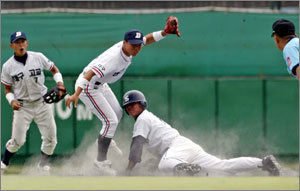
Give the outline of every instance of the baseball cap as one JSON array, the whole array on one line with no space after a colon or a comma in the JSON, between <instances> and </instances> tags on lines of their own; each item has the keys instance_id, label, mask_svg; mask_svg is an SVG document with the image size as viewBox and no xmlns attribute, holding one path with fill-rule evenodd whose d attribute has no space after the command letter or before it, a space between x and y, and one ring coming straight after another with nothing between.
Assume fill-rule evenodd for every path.
<instances>
[{"instance_id":1,"label":"baseball cap","mask_svg":"<svg viewBox=\"0 0 300 191\"><path fill-rule=\"evenodd\" d=\"M278 36L282 37L288 35L294 35L295 33L295 27L293 23L291 21L283 19L280 19L276 21L273 24L272 29L273 29L271 37L272 36L273 38L274 34L280 35Z\"/></svg>"},{"instance_id":2,"label":"baseball cap","mask_svg":"<svg viewBox=\"0 0 300 191\"><path fill-rule=\"evenodd\" d=\"M10 42L12 43L19 39L21 39L21 38L26 40L26 36L24 32L20 31L18 31L14 32L12 35L11 33Z\"/></svg>"},{"instance_id":3,"label":"baseball cap","mask_svg":"<svg viewBox=\"0 0 300 191\"><path fill-rule=\"evenodd\" d=\"M134 29L132 29L125 33L124 38L124 40L128 41L132 44L142 44L143 42L143 33L141 31Z\"/></svg>"}]
</instances>

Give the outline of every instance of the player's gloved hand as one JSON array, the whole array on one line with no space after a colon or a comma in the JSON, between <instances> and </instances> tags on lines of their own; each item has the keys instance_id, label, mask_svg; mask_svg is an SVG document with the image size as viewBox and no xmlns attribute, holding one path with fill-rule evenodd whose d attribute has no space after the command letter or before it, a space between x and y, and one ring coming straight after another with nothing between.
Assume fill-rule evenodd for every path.
<instances>
[{"instance_id":1,"label":"player's gloved hand","mask_svg":"<svg viewBox=\"0 0 300 191\"><path fill-rule=\"evenodd\" d=\"M63 85L58 85L44 95L43 97L45 102L49 104L54 103L56 103L63 99L66 95L67 94L66 91L66 87Z\"/></svg>"},{"instance_id":2,"label":"player's gloved hand","mask_svg":"<svg viewBox=\"0 0 300 191\"><path fill-rule=\"evenodd\" d=\"M19 103L17 100L13 100L11 101L11 105L14 111L15 110L19 110L21 107L20 101Z\"/></svg>"},{"instance_id":3,"label":"player's gloved hand","mask_svg":"<svg viewBox=\"0 0 300 191\"><path fill-rule=\"evenodd\" d=\"M166 24L164 28L164 32L166 32L168 34L175 34L179 37L181 36L180 32L178 28L179 27L178 20L175 16L169 16L166 21Z\"/></svg>"}]
</instances>

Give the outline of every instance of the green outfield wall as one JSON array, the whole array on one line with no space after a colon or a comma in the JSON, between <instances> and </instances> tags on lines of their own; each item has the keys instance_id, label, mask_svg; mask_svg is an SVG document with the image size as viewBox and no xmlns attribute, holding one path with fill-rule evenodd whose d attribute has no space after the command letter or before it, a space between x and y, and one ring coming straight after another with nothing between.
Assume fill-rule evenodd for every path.
<instances>
[{"instance_id":1,"label":"green outfield wall","mask_svg":"<svg viewBox=\"0 0 300 191\"><path fill-rule=\"evenodd\" d=\"M289 76L280 51L275 47L271 34L272 23L279 18L284 18L294 21L297 30L300 16L296 15L212 12L202 12L200 13L176 13L180 23L181 38L170 36L158 43L144 47L138 56L133 58L133 62L122 79L114 84L110 85L120 102L124 93L134 88L143 91L148 99L149 109L177 129L184 135L198 143L209 152L217 154L240 155L262 155L266 153L299 156L299 94L298 81ZM29 42L29 50L42 52L53 61L63 74L65 83L69 92L73 93L75 81L78 75L89 62L113 44L123 39L124 34L128 29L137 28L146 34L163 28L167 14L127 14L123 15L101 14L38 13L34 14L13 14L1 15L1 66L14 53L9 47L9 35L17 30L23 30L27 35ZM68 154L74 151L82 142L87 137L92 140L96 140L101 127L100 121L86 109L84 105L80 102L77 108L67 109L63 101L52 105L57 125L58 142L55 154ZM6 142L11 134L12 110L5 98L3 85L1 91L1 153L3 154ZM37 126L33 123L27 135L27 142L18 153L26 155L40 153L41 138ZM125 113L116 133L116 139L122 140L128 135L128 150L133 122ZM56 85L47 71L46 85L50 88Z\"/></svg>"},{"instance_id":2,"label":"green outfield wall","mask_svg":"<svg viewBox=\"0 0 300 191\"><path fill-rule=\"evenodd\" d=\"M232 155L259 155L265 153L271 153L279 155L299 155L299 143L298 100L299 94L297 81L293 79L216 79L164 77L125 77L120 81L110 86L120 101L124 92L133 89L137 89L143 92L148 100L148 109L176 128L184 135L198 143L211 152ZM89 140L96 140L102 124L95 116L90 113L81 101L77 108L67 109L63 101L53 105L57 128L58 142L55 154L66 154L70 153L79 146L85 136L89 136ZM12 109L2 95L1 108L1 126L2 154L6 142L11 134ZM27 135L27 142L18 153L22 154L34 154L40 152L41 138L37 126L33 123ZM116 140L124 140L124 136L131 133L134 121L124 113L123 117L116 134ZM65 81L68 91L73 92L74 88L75 78L66 76ZM45 81L48 87L55 86L54 82L50 77ZM129 150L130 135L127 142Z\"/></svg>"},{"instance_id":3,"label":"green outfield wall","mask_svg":"<svg viewBox=\"0 0 300 191\"><path fill-rule=\"evenodd\" d=\"M241 76L245 75L256 76L270 75L275 76L280 75L287 76L286 67L282 60L282 54L276 47L271 36L273 22L278 19L285 18L294 22L297 30L299 26L299 15L239 13L219 12L196 12L194 13L174 13L178 18L182 36L178 39L176 35L170 36L158 43L144 47L140 54L133 60L133 64L128 70L126 75L174 75L203 76ZM115 43L122 40L126 31L135 28L140 29L144 34L163 29L168 14L125 14L121 15L107 14L40 13L42 14L5 14L1 16L1 63L3 63L13 54L9 46L9 35L17 30L23 30L28 36L30 50L42 52L59 67L64 75L78 75L87 64L102 52Z\"/></svg>"}]
</instances>

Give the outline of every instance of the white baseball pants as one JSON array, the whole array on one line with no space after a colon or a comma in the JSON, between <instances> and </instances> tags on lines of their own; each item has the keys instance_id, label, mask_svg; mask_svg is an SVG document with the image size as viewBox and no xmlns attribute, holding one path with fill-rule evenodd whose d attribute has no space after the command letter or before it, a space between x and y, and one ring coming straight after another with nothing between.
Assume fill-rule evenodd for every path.
<instances>
[{"instance_id":1,"label":"white baseball pants","mask_svg":"<svg viewBox=\"0 0 300 191\"><path fill-rule=\"evenodd\" d=\"M205 152L201 147L190 140L182 136L177 136L171 144L170 147L163 156L159 164L159 170L172 170L177 164L182 163L198 164L203 170L207 172L214 171L222 171L228 173L235 173L242 172L250 170L258 169L258 166L262 166L262 159L250 157L242 157L230 159L220 159L212 155Z\"/></svg>"},{"instance_id":2,"label":"white baseball pants","mask_svg":"<svg viewBox=\"0 0 300 191\"><path fill-rule=\"evenodd\" d=\"M123 111L116 97L112 91L108 84L105 83L98 86L97 89L92 88L88 86L87 87L86 89L82 91L79 97L82 102L87 106L90 111L96 115L99 120L101 120L102 124L102 128L100 132L100 134L104 136L104 137L111 138L114 136L116 130L123 113ZM74 88L77 89L77 87Z\"/></svg>"},{"instance_id":3,"label":"white baseball pants","mask_svg":"<svg viewBox=\"0 0 300 191\"><path fill-rule=\"evenodd\" d=\"M13 153L17 152L20 148L26 141L26 135L32 121L34 120L38 127L41 134L42 144L41 149L44 153L48 155L52 155L56 146L57 142L56 129L56 125L52 111L50 105L43 102L42 98L37 101L31 102L24 101L20 102L23 106L18 110L13 110L12 134L11 139L7 142L6 146L7 150Z\"/></svg>"}]
</instances>

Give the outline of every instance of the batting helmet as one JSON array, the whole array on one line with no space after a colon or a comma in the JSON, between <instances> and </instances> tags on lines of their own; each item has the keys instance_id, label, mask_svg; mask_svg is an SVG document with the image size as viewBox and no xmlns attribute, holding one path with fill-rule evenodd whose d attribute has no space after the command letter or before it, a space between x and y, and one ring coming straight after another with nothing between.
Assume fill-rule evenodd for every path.
<instances>
[{"instance_id":1,"label":"batting helmet","mask_svg":"<svg viewBox=\"0 0 300 191\"><path fill-rule=\"evenodd\" d=\"M147 106L147 102L145 97L142 92L141 92L137 90L129 90L131 91L126 92L123 97L123 104L122 106L124 109L126 105L130 105L128 104L139 102L145 109Z\"/></svg>"}]
</instances>

